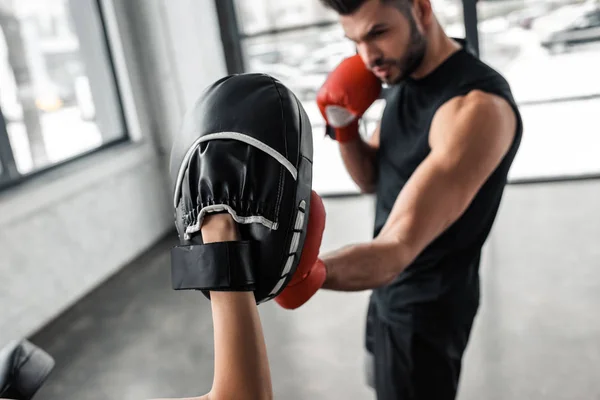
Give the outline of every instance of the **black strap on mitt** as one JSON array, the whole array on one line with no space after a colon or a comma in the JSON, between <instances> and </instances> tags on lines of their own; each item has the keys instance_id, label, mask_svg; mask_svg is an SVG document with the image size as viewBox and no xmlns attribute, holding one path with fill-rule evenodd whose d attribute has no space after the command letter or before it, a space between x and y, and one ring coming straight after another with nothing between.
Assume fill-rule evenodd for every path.
<instances>
[{"instance_id":1,"label":"black strap on mitt","mask_svg":"<svg viewBox=\"0 0 600 400\"><path fill-rule=\"evenodd\" d=\"M197 244L176 246L171 249L172 265L172 284L174 290L188 290L192 289L214 291L253 291L255 287L255 280L251 264L252 260L249 241L231 241L203 244Z\"/></svg>"}]
</instances>

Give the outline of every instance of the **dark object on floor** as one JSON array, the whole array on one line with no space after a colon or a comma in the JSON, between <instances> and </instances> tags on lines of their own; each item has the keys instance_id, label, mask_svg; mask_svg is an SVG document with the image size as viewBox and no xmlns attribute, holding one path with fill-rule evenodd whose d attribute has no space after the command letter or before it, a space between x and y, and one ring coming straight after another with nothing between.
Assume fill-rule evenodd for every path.
<instances>
[{"instance_id":1,"label":"dark object on floor","mask_svg":"<svg viewBox=\"0 0 600 400\"><path fill-rule=\"evenodd\" d=\"M19 400L28 400L33 398L43 384L54 367L54 359L45 351L26 340L12 342L0 350L0 398L5 398Z\"/></svg>"}]
</instances>

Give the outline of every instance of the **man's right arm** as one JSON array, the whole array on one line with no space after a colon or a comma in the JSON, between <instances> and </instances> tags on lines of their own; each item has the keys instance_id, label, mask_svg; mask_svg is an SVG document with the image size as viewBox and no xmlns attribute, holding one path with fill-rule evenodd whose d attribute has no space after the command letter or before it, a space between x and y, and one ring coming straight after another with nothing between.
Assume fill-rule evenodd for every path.
<instances>
[{"instance_id":1,"label":"man's right arm","mask_svg":"<svg viewBox=\"0 0 600 400\"><path fill-rule=\"evenodd\" d=\"M362 193L373 193L375 190L375 186L377 178L376 155L379 148L380 124L377 127L368 141L364 141L360 137L355 140L343 143L340 143L340 152L346 168L351 177L360 189Z\"/></svg>"}]
</instances>

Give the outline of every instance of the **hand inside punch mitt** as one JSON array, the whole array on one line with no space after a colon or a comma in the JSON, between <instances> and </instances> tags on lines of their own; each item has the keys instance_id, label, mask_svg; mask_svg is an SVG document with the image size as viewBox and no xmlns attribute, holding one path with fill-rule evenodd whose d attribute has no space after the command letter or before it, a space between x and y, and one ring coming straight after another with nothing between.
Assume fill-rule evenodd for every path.
<instances>
[{"instance_id":1,"label":"hand inside punch mitt","mask_svg":"<svg viewBox=\"0 0 600 400\"><path fill-rule=\"evenodd\" d=\"M173 204L180 243L172 249L172 285L175 290L200 290L209 298L211 291L252 291L257 304L276 298L283 307L295 308L311 297L325 281L325 265L316 261L326 218L321 198L312 191L312 163L313 149L311 125L306 113L296 96L276 79L264 74L241 74L225 77L207 88L186 116L180 134L175 139L171 157L171 176L173 184ZM204 243L201 229L204 218L211 213L229 213L238 225L240 240Z\"/></svg>"}]
</instances>

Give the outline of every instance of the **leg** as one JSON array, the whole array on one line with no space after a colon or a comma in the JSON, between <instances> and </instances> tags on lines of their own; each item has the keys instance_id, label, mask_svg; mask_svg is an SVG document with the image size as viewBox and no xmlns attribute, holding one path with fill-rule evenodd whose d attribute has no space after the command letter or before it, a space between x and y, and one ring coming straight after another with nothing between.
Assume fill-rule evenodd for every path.
<instances>
[{"instance_id":1,"label":"leg","mask_svg":"<svg viewBox=\"0 0 600 400\"><path fill-rule=\"evenodd\" d=\"M366 346L368 354L366 363L367 383L375 389L378 400L410 400L414 399L411 378L412 362L410 354L411 328L409 324L392 327L380 318L375 302L371 300L367 317L366 338Z\"/></svg>"},{"instance_id":2,"label":"leg","mask_svg":"<svg viewBox=\"0 0 600 400\"><path fill-rule=\"evenodd\" d=\"M396 314L398 318L392 323L382 320L375 302L371 301L367 318L366 345L368 352L372 354L373 372L372 382L379 400L455 400L460 376L462 357L467 344L472 324L472 319L450 327L439 323L444 319L434 317L435 313L419 311L414 308L399 317L400 313Z\"/></svg>"},{"instance_id":3,"label":"leg","mask_svg":"<svg viewBox=\"0 0 600 400\"><path fill-rule=\"evenodd\" d=\"M411 343L411 351L413 362L412 381L415 392L415 398L419 400L425 399L454 400L457 394L462 363L462 358L468 342L473 319L462 322L450 327L438 325L435 330L429 331L419 329L414 332Z\"/></svg>"},{"instance_id":4,"label":"leg","mask_svg":"<svg viewBox=\"0 0 600 400\"><path fill-rule=\"evenodd\" d=\"M365 356L364 367L367 385L375 390L375 376L374 353L374 333L376 318L376 310L374 302L373 295L371 295L368 308L366 320L365 341Z\"/></svg>"},{"instance_id":5,"label":"leg","mask_svg":"<svg viewBox=\"0 0 600 400\"><path fill-rule=\"evenodd\" d=\"M455 357L448 354L443 348L444 344L436 343L431 342L428 338L422 335L416 334L413 336L412 349L414 360L413 383L417 399L455 400L457 392L461 367L461 357Z\"/></svg>"}]
</instances>

